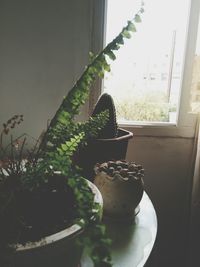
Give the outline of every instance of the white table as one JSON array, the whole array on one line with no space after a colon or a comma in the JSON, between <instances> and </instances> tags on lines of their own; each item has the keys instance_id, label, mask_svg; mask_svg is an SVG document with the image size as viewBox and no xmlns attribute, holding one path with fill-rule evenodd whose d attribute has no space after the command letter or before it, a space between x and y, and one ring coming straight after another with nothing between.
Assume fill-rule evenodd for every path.
<instances>
[{"instance_id":1,"label":"white table","mask_svg":"<svg viewBox=\"0 0 200 267\"><path fill-rule=\"evenodd\" d=\"M112 255L113 267L143 267L147 260L152 250L156 238L157 230L157 220L156 213L154 209L153 205L150 199L145 192L141 201L139 205L140 209L139 213L135 216L135 221L130 222L126 222L106 221L109 236L110 236L113 241L111 249L112 251ZM87 256L83 255L81 262L81 267L92 267L93 265L91 261Z\"/></svg>"}]
</instances>

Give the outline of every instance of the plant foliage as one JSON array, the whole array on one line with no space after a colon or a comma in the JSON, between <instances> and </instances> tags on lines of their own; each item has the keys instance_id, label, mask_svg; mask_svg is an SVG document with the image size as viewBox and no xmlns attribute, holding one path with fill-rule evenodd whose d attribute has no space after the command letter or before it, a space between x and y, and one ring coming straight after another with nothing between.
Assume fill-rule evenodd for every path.
<instances>
[{"instance_id":1,"label":"plant foliage","mask_svg":"<svg viewBox=\"0 0 200 267\"><path fill-rule=\"evenodd\" d=\"M132 33L136 32L135 24L141 21L140 15L143 13L143 6L140 11L136 14L132 21L128 21L127 25L121 31L112 42L110 42L97 56L90 52L90 63L86 67L83 73L63 100L60 106L51 121L47 129L40 142L36 142L36 144L31 151L26 151L26 155L24 159L24 154L27 137L24 135L14 140L11 135L10 143L5 148L3 145L4 139L23 119L23 115L16 115L3 125L3 130L0 137L0 151L1 155L0 168L0 219L6 219L5 211L9 206L11 201L15 201L15 197L20 187L31 192L39 189L49 183L49 178L58 172L67 178L66 182L73 191L76 201L77 214L84 226L92 225L94 227L89 227L89 233L79 242L90 247L91 257L96 267L112 266L108 247L111 241L106 238L105 227L99 221L98 215L95 211L100 208L93 204L93 195L89 189L86 182L79 173L79 168L73 164L72 157L79 146L87 144L87 140L97 136L99 131L103 128L108 119L108 111L105 111L91 118L87 122L81 123L75 122L74 118L79 112L80 106L85 103L88 97L90 88L96 77L103 78L105 71L110 71L110 65L107 59L116 60L115 51L119 49L123 46L125 39L129 39ZM0 245L2 249L13 239L4 235L5 239L1 240ZM8 157L8 151L11 156ZM91 221L96 216L95 220Z\"/></svg>"},{"instance_id":2,"label":"plant foliage","mask_svg":"<svg viewBox=\"0 0 200 267\"><path fill-rule=\"evenodd\" d=\"M114 102L112 96L106 93L105 93L101 95L96 104L93 111L92 116L94 116L98 114L100 114L106 110L108 110L109 116L109 120L108 118L107 122L103 128L98 133L98 138L113 138L117 137L118 131L118 127L116 117L116 112Z\"/></svg>"}]
</instances>

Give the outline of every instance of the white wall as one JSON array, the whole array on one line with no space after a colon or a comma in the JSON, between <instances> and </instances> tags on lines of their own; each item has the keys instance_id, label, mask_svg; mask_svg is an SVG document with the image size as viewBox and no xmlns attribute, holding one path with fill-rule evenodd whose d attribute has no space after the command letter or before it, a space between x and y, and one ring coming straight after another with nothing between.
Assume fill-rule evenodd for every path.
<instances>
[{"instance_id":1,"label":"white wall","mask_svg":"<svg viewBox=\"0 0 200 267\"><path fill-rule=\"evenodd\" d=\"M37 137L47 124L47 120L50 119L61 102L62 98L71 87L83 69L88 59L88 53L90 45L90 22L90 1L86 0L82 1L78 0L12 0L8 1L0 0L0 125L10 117L15 114L24 114L25 122L20 130Z\"/></svg>"}]
</instances>

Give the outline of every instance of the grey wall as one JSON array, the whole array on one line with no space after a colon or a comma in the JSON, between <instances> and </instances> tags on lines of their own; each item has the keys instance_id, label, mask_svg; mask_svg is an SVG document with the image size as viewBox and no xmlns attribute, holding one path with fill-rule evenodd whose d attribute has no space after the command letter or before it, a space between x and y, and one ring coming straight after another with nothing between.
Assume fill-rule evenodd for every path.
<instances>
[{"instance_id":1,"label":"grey wall","mask_svg":"<svg viewBox=\"0 0 200 267\"><path fill-rule=\"evenodd\" d=\"M69 0L0 0L0 124L14 114L24 114L25 120L21 129L35 137L46 127L47 121L52 116L66 93L71 87L83 69L88 59L88 52L90 49L90 22L90 0Z\"/></svg>"}]
</instances>

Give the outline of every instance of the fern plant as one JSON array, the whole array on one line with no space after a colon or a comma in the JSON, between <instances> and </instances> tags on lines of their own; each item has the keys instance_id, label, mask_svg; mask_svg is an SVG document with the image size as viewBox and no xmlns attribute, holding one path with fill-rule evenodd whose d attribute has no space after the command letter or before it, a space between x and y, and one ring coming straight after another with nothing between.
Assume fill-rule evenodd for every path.
<instances>
[{"instance_id":1,"label":"fern plant","mask_svg":"<svg viewBox=\"0 0 200 267\"><path fill-rule=\"evenodd\" d=\"M123 29L98 55L94 55L90 52L91 61L86 67L84 72L74 85L62 102L51 121L40 146L39 153L45 150L48 144L59 146L59 142L56 136L57 131L65 131L66 128L73 129L75 123L73 120L75 115L79 114L80 110L80 106L84 104L88 97L91 86L97 77L103 78L106 71L110 72L111 68L108 62L108 58L112 60L116 59L115 51L120 49L124 44L125 39L131 39L131 33L136 32L136 28L135 23L141 23L141 14L144 12L143 3L142 1L141 7L139 11L132 20L128 21L127 25ZM106 122L106 116L105 118L104 125Z\"/></svg>"}]
</instances>

